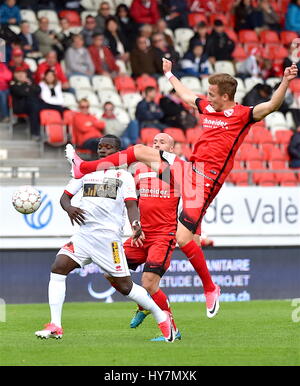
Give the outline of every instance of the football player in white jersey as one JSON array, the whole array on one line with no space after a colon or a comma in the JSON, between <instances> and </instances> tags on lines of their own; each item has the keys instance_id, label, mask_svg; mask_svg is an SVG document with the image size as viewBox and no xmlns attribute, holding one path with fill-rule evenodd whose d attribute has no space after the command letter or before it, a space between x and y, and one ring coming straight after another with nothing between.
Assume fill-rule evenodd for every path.
<instances>
[{"instance_id":1,"label":"football player in white jersey","mask_svg":"<svg viewBox=\"0 0 300 386\"><path fill-rule=\"evenodd\" d=\"M161 310L144 288L132 282L122 243L122 232L125 220L125 207L133 230L133 241L137 246L142 245L144 237L139 220L139 214L134 180L131 174L123 169L109 169L102 171L97 171L86 175L80 179L72 179L66 188L60 200L62 208L67 212L72 224L77 223L80 227L71 238L69 242L60 249L51 270L48 292L51 320L43 330L36 331L35 336L42 338L62 338L63 332L61 321L62 309L65 297L67 275L76 268L82 267L92 262L98 265L105 273L113 278L115 288L122 294L151 312L156 320L161 331L167 342L172 342L175 338L175 332L173 328L171 316L169 312ZM120 150L120 139L112 135L106 135L99 140L98 151L99 158L103 158ZM80 208L72 206L71 198L82 189L82 196L80 204Z\"/></svg>"}]
</instances>

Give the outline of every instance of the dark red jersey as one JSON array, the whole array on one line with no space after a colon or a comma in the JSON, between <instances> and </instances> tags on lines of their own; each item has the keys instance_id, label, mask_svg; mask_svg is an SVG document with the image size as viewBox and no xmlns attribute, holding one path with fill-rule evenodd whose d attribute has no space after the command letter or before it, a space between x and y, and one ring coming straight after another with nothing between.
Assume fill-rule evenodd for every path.
<instances>
[{"instance_id":1,"label":"dark red jersey","mask_svg":"<svg viewBox=\"0 0 300 386\"><path fill-rule=\"evenodd\" d=\"M201 115L201 123L203 130L199 139L194 147L193 153L190 159L193 162L203 162L204 171L205 175L217 181L222 184L233 167L235 154L249 131L250 127L254 122L252 115L253 107L236 104L233 108L219 112L215 111L208 101L197 98L196 104Z\"/></svg>"},{"instance_id":2,"label":"dark red jersey","mask_svg":"<svg viewBox=\"0 0 300 386\"><path fill-rule=\"evenodd\" d=\"M173 233L175 234L177 226L177 213L180 194L174 187L173 183L169 184L169 183L159 178L157 173L142 163L138 163L135 174L136 187L139 191L139 206L142 226L144 233L158 234L163 235Z\"/></svg>"}]
</instances>

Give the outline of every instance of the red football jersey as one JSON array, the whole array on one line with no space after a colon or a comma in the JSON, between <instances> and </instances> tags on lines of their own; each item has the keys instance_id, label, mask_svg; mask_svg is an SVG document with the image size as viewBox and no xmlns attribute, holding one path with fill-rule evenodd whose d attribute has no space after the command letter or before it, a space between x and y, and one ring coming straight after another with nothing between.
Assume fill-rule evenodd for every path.
<instances>
[{"instance_id":1,"label":"red football jersey","mask_svg":"<svg viewBox=\"0 0 300 386\"><path fill-rule=\"evenodd\" d=\"M172 233L175 235L177 226L177 213L180 196L180 192L175 188L173 183L170 184L158 178L157 173L142 163L138 163L135 174L136 187L139 191L139 206L142 226L144 233L158 234L162 235Z\"/></svg>"},{"instance_id":2,"label":"red football jersey","mask_svg":"<svg viewBox=\"0 0 300 386\"><path fill-rule=\"evenodd\" d=\"M215 111L208 101L197 98L196 104L200 113L201 124L203 128L201 135L194 147L190 161L204 163L204 174L222 184L233 167L235 154L249 131L251 125L255 123L252 115L253 107L236 104L233 108L219 112Z\"/></svg>"}]
</instances>

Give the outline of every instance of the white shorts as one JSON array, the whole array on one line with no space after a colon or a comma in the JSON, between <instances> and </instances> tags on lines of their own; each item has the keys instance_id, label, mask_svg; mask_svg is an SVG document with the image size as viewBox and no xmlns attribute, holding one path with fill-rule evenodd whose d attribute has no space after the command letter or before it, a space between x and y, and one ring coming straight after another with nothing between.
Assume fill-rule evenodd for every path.
<instances>
[{"instance_id":1,"label":"white shorts","mask_svg":"<svg viewBox=\"0 0 300 386\"><path fill-rule=\"evenodd\" d=\"M101 237L101 239L96 239L91 237L81 236L80 234L76 234L71 237L70 241L60 249L57 255L63 254L68 256L76 262L82 267L93 262L99 266L102 270L111 276L120 277L130 276L126 258L121 240L117 239L108 239Z\"/></svg>"}]
</instances>

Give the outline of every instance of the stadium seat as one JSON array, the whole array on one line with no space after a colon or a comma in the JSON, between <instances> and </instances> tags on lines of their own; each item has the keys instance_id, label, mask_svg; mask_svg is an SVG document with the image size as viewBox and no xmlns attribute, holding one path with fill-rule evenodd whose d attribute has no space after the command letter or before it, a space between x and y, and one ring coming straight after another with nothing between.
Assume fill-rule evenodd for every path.
<instances>
[{"instance_id":1,"label":"stadium seat","mask_svg":"<svg viewBox=\"0 0 300 386\"><path fill-rule=\"evenodd\" d=\"M195 128L191 128L187 129L185 133L186 137L186 140L188 144L195 144L201 135L201 134L203 130L201 128L197 127Z\"/></svg>"},{"instance_id":2,"label":"stadium seat","mask_svg":"<svg viewBox=\"0 0 300 386\"><path fill-rule=\"evenodd\" d=\"M241 43L258 43L259 41L259 39L257 33L253 30L240 30L238 33L238 41Z\"/></svg>"},{"instance_id":3,"label":"stadium seat","mask_svg":"<svg viewBox=\"0 0 300 386\"><path fill-rule=\"evenodd\" d=\"M300 78L296 78L294 79L290 82L290 83L289 87L293 93L300 93Z\"/></svg>"},{"instance_id":4,"label":"stadium seat","mask_svg":"<svg viewBox=\"0 0 300 386\"><path fill-rule=\"evenodd\" d=\"M263 156L260 150L253 146L249 144L243 143L238 152L239 154L238 159L244 161L263 160Z\"/></svg>"},{"instance_id":5,"label":"stadium seat","mask_svg":"<svg viewBox=\"0 0 300 386\"><path fill-rule=\"evenodd\" d=\"M245 91L237 90L235 94L235 99L234 97L236 103L242 104L243 99L246 93Z\"/></svg>"},{"instance_id":6,"label":"stadium seat","mask_svg":"<svg viewBox=\"0 0 300 386\"><path fill-rule=\"evenodd\" d=\"M24 62L28 64L31 72L34 73L35 73L37 69L37 65L36 60L35 60L31 58L24 58Z\"/></svg>"},{"instance_id":7,"label":"stadium seat","mask_svg":"<svg viewBox=\"0 0 300 386\"><path fill-rule=\"evenodd\" d=\"M114 108L114 113L116 117L119 122L125 125L128 125L130 121L130 119L129 115L124 108L118 106Z\"/></svg>"},{"instance_id":8,"label":"stadium seat","mask_svg":"<svg viewBox=\"0 0 300 386\"><path fill-rule=\"evenodd\" d=\"M276 141L279 145L288 144L289 144L291 138L293 134L293 131L291 130L277 130L275 133L275 137Z\"/></svg>"},{"instance_id":9,"label":"stadium seat","mask_svg":"<svg viewBox=\"0 0 300 386\"><path fill-rule=\"evenodd\" d=\"M54 110L43 110L40 112L41 134L43 139L42 144L46 142L50 145L55 146L59 146L63 145L67 143L67 135L65 126L61 115L58 111Z\"/></svg>"},{"instance_id":10,"label":"stadium seat","mask_svg":"<svg viewBox=\"0 0 300 386\"><path fill-rule=\"evenodd\" d=\"M246 78L244 81L246 92L248 92L257 84L263 84L264 82L264 80L260 78L248 77L250 78Z\"/></svg>"},{"instance_id":11,"label":"stadium seat","mask_svg":"<svg viewBox=\"0 0 300 386\"><path fill-rule=\"evenodd\" d=\"M59 20L57 14L58 13L53 10L52 10L42 9L44 10L39 10L37 13L38 18L45 17L49 20L49 24L51 25L54 24L59 25Z\"/></svg>"},{"instance_id":12,"label":"stadium seat","mask_svg":"<svg viewBox=\"0 0 300 386\"><path fill-rule=\"evenodd\" d=\"M111 90L104 90L97 93L100 101L100 105L103 106L105 102L110 102L114 104L114 106L123 108L123 104L121 98L119 94Z\"/></svg>"},{"instance_id":13,"label":"stadium seat","mask_svg":"<svg viewBox=\"0 0 300 386\"><path fill-rule=\"evenodd\" d=\"M91 90L91 84L89 78L85 76L81 75L71 75L69 79L70 85L72 88L77 89L86 89Z\"/></svg>"},{"instance_id":14,"label":"stadium seat","mask_svg":"<svg viewBox=\"0 0 300 386\"><path fill-rule=\"evenodd\" d=\"M163 130L164 133L169 134L172 138L173 136L174 141L184 143L186 143L186 138L184 133L182 129L178 128L168 127Z\"/></svg>"},{"instance_id":15,"label":"stadium seat","mask_svg":"<svg viewBox=\"0 0 300 386\"><path fill-rule=\"evenodd\" d=\"M80 16L78 12L70 10L63 10L59 12L59 17L62 18L66 18L69 22L71 27L81 26L82 25Z\"/></svg>"},{"instance_id":16,"label":"stadium seat","mask_svg":"<svg viewBox=\"0 0 300 386\"><path fill-rule=\"evenodd\" d=\"M185 86L196 93L200 93L202 92L202 88L200 79L190 76L183 76L180 80Z\"/></svg>"},{"instance_id":17,"label":"stadium seat","mask_svg":"<svg viewBox=\"0 0 300 386\"><path fill-rule=\"evenodd\" d=\"M159 90L162 94L167 95L173 88L173 87L169 81L165 76L162 76L158 78L158 82Z\"/></svg>"},{"instance_id":18,"label":"stadium seat","mask_svg":"<svg viewBox=\"0 0 300 386\"><path fill-rule=\"evenodd\" d=\"M252 131L252 139L253 143L260 145L266 143L274 143L274 141L273 137L271 133L268 129L261 127L253 127L251 131Z\"/></svg>"},{"instance_id":19,"label":"stadium seat","mask_svg":"<svg viewBox=\"0 0 300 386\"><path fill-rule=\"evenodd\" d=\"M40 112L40 124L44 126L50 124L59 124L63 123L63 121L61 115L58 111L50 109L45 109Z\"/></svg>"},{"instance_id":20,"label":"stadium seat","mask_svg":"<svg viewBox=\"0 0 300 386\"><path fill-rule=\"evenodd\" d=\"M289 128L286 120L283 113L279 112L280 111L275 111L265 117L265 120L267 127L272 131L270 132L274 132L279 129L284 129L288 130Z\"/></svg>"},{"instance_id":21,"label":"stadium seat","mask_svg":"<svg viewBox=\"0 0 300 386\"><path fill-rule=\"evenodd\" d=\"M292 31L281 31L280 34L280 40L282 44L288 47L292 42L294 39L298 38L298 34L296 32Z\"/></svg>"},{"instance_id":22,"label":"stadium seat","mask_svg":"<svg viewBox=\"0 0 300 386\"><path fill-rule=\"evenodd\" d=\"M153 139L156 135L161 133L161 130L157 128L142 128L140 132L140 138L142 143L145 144L153 143Z\"/></svg>"},{"instance_id":23,"label":"stadium seat","mask_svg":"<svg viewBox=\"0 0 300 386\"><path fill-rule=\"evenodd\" d=\"M228 181L228 182L232 182L234 184L238 186L248 186L249 184L249 176L247 172L248 171L240 171L232 170L229 176Z\"/></svg>"},{"instance_id":24,"label":"stadium seat","mask_svg":"<svg viewBox=\"0 0 300 386\"><path fill-rule=\"evenodd\" d=\"M230 39L236 43L240 42L239 41L238 38L238 36L234 30L234 29L226 27L224 30L224 31Z\"/></svg>"},{"instance_id":25,"label":"stadium seat","mask_svg":"<svg viewBox=\"0 0 300 386\"><path fill-rule=\"evenodd\" d=\"M272 172L265 171L263 172L257 172L253 173L252 177L254 183L260 186L275 186L277 185L277 181L274 173Z\"/></svg>"},{"instance_id":26,"label":"stadium seat","mask_svg":"<svg viewBox=\"0 0 300 386\"><path fill-rule=\"evenodd\" d=\"M215 69L216 73L227 73L232 76L235 76L235 69L233 63L230 61L221 61L221 60L215 62Z\"/></svg>"},{"instance_id":27,"label":"stadium seat","mask_svg":"<svg viewBox=\"0 0 300 386\"><path fill-rule=\"evenodd\" d=\"M261 43L257 42L247 42L249 43L244 43L244 48L247 55L250 55L251 51L255 48L262 50L263 47L262 47Z\"/></svg>"},{"instance_id":28,"label":"stadium seat","mask_svg":"<svg viewBox=\"0 0 300 386\"><path fill-rule=\"evenodd\" d=\"M92 83L93 89L97 91L102 90L111 90L115 91L115 87L111 77L102 75L94 75L92 79Z\"/></svg>"},{"instance_id":29,"label":"stadium seat","mask_svg":"<svg viewBox=\"0 0 300 386\"><path fill-rule=\"evenodd\" d=\"M89 102L90 106L99 107L100 103L100 102L97 96L94 92L90 90L79 89L77 90L76 91L76 96L78 101L80 101L82 99L87 99Z\"/></svg>"},{"instance_id":30,"label":"stadium seat","mask_svg":"<svg viewBox=\"0 0 300 386\"><path fill-rule=\"evenodd\" d=\"M136 80L136 82L137 88L139 92L143 92L147 87L153 87L157 89L158 87L158 85L156 79L146 74L145 75L139 76Z\"/></svg>"},{"instance_id":31,"label":"stadium seat","mask_svg":"<svg viewBox=\"0 0 300 386\"><path fill-rule=\"evenodd\" d=\"M282 170L286 170L288 169L288 165L286 161L275 160L273 161L269 161L269 169L273 171Z\"/></svg>"},{"instance_id":32,"label":"stadium seat","mask_svg":"<svg viewBox=\"0 0 300 386\"><path fill-rule=\"evenodd\" d=\"M272 30L264 30L260 32L260 40L263 44L274 43L280 43L279 37L277 32L276 32Z\"/></svg>"},{"instance_id":33,"label":"stadium seat","mask_svg":"<svg viewBox=\"0 0 300 386\"><path fill-rule=\"evenodd\" d=\"M22 21L26 21L29 22L30 28L30 33L35 33L38 28L38 21L35 12L31 10L27 9L21 9L20 12Z\"/></svg>"},{"instance_id":34,"label":"stadium seat","mask_svg":"<svg viewBox=\"0 0 300 386\"><path fill-rule=\"evenodd\" d=\"M267 43L262 51L264 57L270 59L278 61L280 61L287 57L288 55L288 51L283 45L275 43L269 43L268 45Z\"/></svg>"},{"instance_id":35,"label":"stadium seat","mask_svg":"<svg viewBox=\"0 0 300 386\"><path fill-rule=\"evenodd\" d=\"M64 107L65 106L69 108L77 108L77 102L75 97L73 93L65 92L63 92L64 103Z\"/></svg>"},{"instance_id":36,"label":"stadium seat","mask_svg":"<svg viewBox=\"0 0 300 386\"><path fill-rule=\"evenodd\" d=\"M245 85L243 79L239 78L240 77L235 77L236 81L238 82L237 91L241 91L245 92L246 90Z\"/></svg>"},{"instance_id":37,"label":"stadium seat","mask_svg":"<svg viewBox=\"0 0 300 386\"><path fill-rule=\"evenodd\" d=\"M246 161L246 169L249 170L265 170L266 168L266 166L264 162L262 161L256 160Z\"/></svg>"},{"instance_id":38,"label":"stadium seat","mask_svg":"<svg viewBox=\"0 0 300 386\"><path fill-rule=\"evenodd\" d=\"M263 160L268 161L274 161L276 160L281 161L285 161L287 157L285 155L279 148L272 144L262 144L263 158Z\"/></svg>"},{"instance_id":39,"label":"stadium seat","mask_svg":"<svg viewBox=\"0 0 300 386\"><path fill-rule=\"evenodd\" d=\"M278 183L282 186L296 186L298 185L298 181L296 176L294 172L277 172L279 173L275 173L275 177Z\"/></svg>"},{"instance_id":40,"label":"stadium seat","mask_svg":"<svg viewBox=\"0 0 300 386\"><path fill-rule=\"evenodd\" d=\"M271 78L267 78L265 82L267 83L265 84L267 84L273 88L274 88L275 85L281 82L281 78L277 77L269 77Z\"/></svg>"},{"instance_id":41,"label":"stadium seat","mask_svg":"<svg viewBox=\"0 0 300 386\"><path fill-rule=\"evenodd\" d=\"M187 51L190 39L194 36L194 32L192 29L188 28L176 28L174 32L174 36L176 44L180 46L183 50L185 52Z\"/></svg>"},{"instance_id":42,"label":"stadium seat","mask_svg":"<svg viewBox=\"0 0 300 386\"><path fill-rule=\"evenodd\" d=\"M247 57L247 55L242 45L240 44L236 44L234 51L233 50L232 57L233 57L235 61L244 61Z\"/></svg>"},{"instance_id":43,"label":"stadium seat","mask_svg":"<svg viewBox=\"0 0 300 386\"><path fill-rule=\"evenodd\" d=\"M114 81L116 89L117 89L120 94L131 93L133 93L137 91L136 85L134 81L130 76L126 75L120 75L116 77L115 77Z\"/></svg>"},{"instance_id":44,"label":"stadium seat","mask_svg":"<svg viewBox=\"0 0 300 386\"><path fill-rule=\"evenodd\" d=\"M126 109L136 108L137 104L142 100L142 97L140 93L130 93L122 95L123 104Z\"/></svg>"},{"instance_id":45,"label":"stadium seat","mask_svg":"<svg viewBox=\"0 0 300 386\"><path fill-rule=\"evenodd\" d=\"M189 13L188 16L188 23L191 28L195 27L198 23L203 22L205 22L207 25L208 23L206 16L201 13Z\"/></svg>"}]
</instances>

